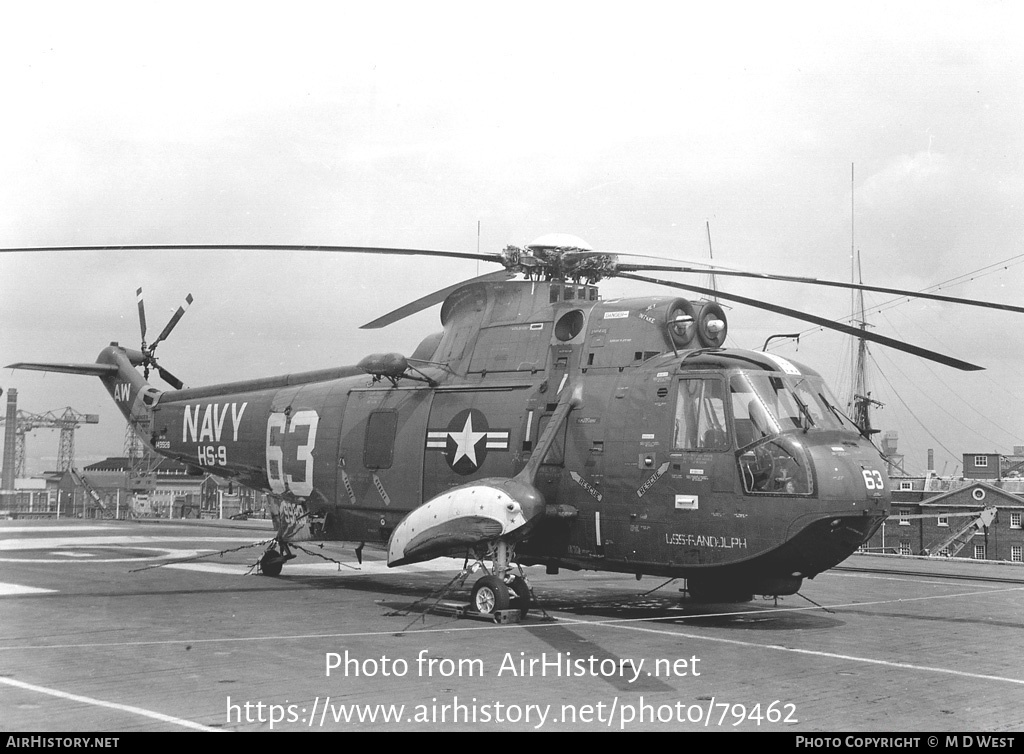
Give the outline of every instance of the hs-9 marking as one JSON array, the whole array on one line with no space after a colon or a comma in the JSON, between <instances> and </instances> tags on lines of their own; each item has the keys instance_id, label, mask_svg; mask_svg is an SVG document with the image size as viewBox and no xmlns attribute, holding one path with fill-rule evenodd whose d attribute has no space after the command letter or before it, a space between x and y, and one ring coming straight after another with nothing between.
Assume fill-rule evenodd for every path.
<instances>
[{"instance_id":1,"label":"hs-9 marking","mask_svg":"<svg viewBox=\"0 0 1024 754\"><path fill-rule=\"evenodd\" d=\"M225 446L221 445L217 446L211 445L199 445L197 448L197 457L199 466L227 466L227 450Z\"/></svg>"}]
</instances>

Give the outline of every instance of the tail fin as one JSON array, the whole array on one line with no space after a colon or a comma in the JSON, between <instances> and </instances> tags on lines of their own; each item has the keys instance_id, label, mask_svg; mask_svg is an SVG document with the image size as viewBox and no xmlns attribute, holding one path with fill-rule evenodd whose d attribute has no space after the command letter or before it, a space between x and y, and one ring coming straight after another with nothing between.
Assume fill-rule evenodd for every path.
<instances>
[{"instance_id":1,"label":"tail fin","mask_svg":"<svg viewBox=\"0 0 1024 754\"><path fill-rule=\"evenodd\" d=\"M159 398L161 391L149 384L139 373L135 367L143 363L143 356L141 352L125 348L113 343L101 351L95 364L21 362L9 365L8 368L98 376L114 400L124 417L132 423L148 424L152 408Z\"/></svg>"}]
</instances>

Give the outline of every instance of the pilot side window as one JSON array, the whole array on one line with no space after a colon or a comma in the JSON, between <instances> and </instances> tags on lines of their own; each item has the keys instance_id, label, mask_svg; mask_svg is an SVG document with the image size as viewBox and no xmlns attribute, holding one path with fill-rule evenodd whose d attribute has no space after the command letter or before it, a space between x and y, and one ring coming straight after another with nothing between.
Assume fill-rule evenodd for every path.
<instances>
[{"instance_id":1,"label":"pilot side window","mask_svg":"<svg viewBox=\"0 0 1024 754\"><path fill-rule=\"evenodd\" d=\"M725 450L729 448L729 441L725 413L724 386L719 378L683 378L678 384L675 418L673 448L685 450Z\"/></svg>"}]
</instances>

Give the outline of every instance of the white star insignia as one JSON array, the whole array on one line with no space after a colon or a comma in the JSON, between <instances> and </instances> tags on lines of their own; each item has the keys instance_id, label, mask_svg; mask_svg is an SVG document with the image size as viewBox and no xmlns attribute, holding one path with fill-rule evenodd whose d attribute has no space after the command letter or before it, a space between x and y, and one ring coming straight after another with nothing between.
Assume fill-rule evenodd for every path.
<instances>
[{"instance_id":1,"label":"white star insignia","mask_svg":"<svg viewBox=\"0 0 1024 754\"><path fill-rule=\"evenodd\" d=\"M460 432L448 432L449 437L454 440L457 446L451 465L456 465L462 457L468 458L474 467L478 466L475 450L476 444L488 434L485 432L477 432L473 430L472 423L472 414L467 416L466 422L463 428Z\"/></svg>"}]
</instances>

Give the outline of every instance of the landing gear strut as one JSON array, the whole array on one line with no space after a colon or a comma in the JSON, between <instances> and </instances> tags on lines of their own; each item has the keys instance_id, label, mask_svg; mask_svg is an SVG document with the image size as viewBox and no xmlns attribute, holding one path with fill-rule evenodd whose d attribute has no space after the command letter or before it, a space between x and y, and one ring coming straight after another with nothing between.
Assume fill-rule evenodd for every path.
<instances>
[{"instance_id":1,"label":"landing gear strut","mask_svg":"<svg viewBox=\"0 0 1024 754\"><path fill-rule=\"evenodd\" d=\"M527 615L531 602L530 587L523 576L511 574L511 562L514 556L514 548L500 539L495 545L493 552L492 574L482 576L475 584L471 592L470 605L472 610L483 615L493 615L498 611L510 609L519 609L521 619Z\"/></svg>"}]
</instances>

